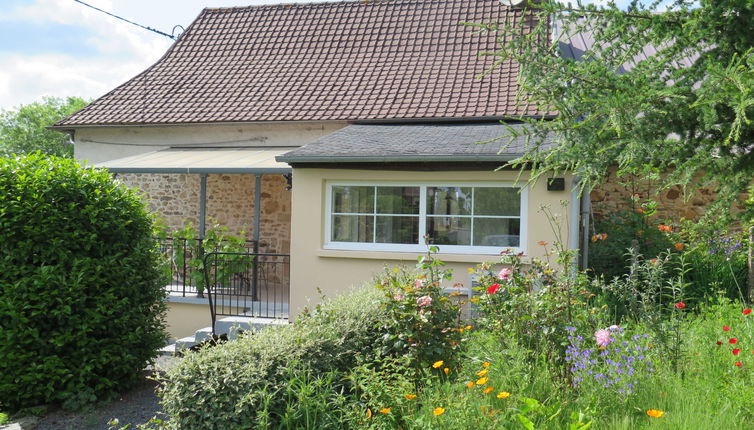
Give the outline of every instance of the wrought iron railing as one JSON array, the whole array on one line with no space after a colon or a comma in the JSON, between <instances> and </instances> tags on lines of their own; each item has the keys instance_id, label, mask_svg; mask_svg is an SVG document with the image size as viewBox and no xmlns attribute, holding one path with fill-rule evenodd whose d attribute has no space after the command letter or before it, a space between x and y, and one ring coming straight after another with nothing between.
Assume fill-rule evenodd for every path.
<instances>
[{"instance_id":1,"label":"wrought iron railing","mask_svg":"<svg viewBox=\"0 0 754 430\"><path fill-rule=\"evenodd\" d=\"M169 279L165 289L171 294L178 294L184 297L204 297L204 272L202 267L204 256L207 252L202 239L192 239L167 237L158 239L160 253L164 255L166 263L166 275ZM241 247L247 252L251 253L259 251L254 241L246 241ZM217 251L216 247L209 251Z\"/></svg>"},{"instance_id":2,"label":"wrought iron railing","mask_svg":"<svg viewBox=\"0 0 754 430\"><path fill-rule=\"evenodd\" d=\"M290 256L285 254L222 252L210 252L204 258L204 270L206 290L209 301L213 332L217 316L242 316L264 318L288 318L288 311L290 287Z\"/></svg>"}]
</instances>

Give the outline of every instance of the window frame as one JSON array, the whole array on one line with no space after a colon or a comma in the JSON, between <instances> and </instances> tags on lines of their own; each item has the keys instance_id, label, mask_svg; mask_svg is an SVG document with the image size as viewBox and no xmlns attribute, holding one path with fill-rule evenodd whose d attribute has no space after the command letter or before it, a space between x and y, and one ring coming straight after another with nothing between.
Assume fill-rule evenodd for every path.
<instances>
[{"instance_id":1,"label":"window frame","mask_svg":"<svg viewBox=\"0 0 754 430\"><path fill-rule=\"evenodd\" d=\"M519 247L455 245L436 245L441 253L450 254L469 254L498 255L502 249L508 249L514 252L526 252L528 225L528 199L529 187L518 185L509 181L492 182L444 181L440 182L422 181L325 181L324 235L323 248L329 250L373 251L422 253L428 251L424 238L427 226L427 187L519 188L520 210L519 216L520 226ZM419 244L406 244L363 242L340 242L332 241L333 201L333 188L339 186L404 187L418 187L420 200L419 205ZM494 216L480 216L480 218L498 218ZM517 218L512 216L501 216L499 218ZM472 224L475 217L471 215ZM376 206L373 210L378 214Z\"/></svg>"}]
</instances>

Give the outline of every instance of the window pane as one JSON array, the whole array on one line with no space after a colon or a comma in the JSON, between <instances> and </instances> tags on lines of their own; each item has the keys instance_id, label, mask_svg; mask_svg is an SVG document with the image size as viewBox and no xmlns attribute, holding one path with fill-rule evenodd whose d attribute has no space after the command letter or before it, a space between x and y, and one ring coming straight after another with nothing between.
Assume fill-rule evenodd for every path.
<instances>
[{"instance_id":1,"label":"window pane","mask_svg":"<svg viewBox=\"0 0 754 430\"><path fill-rule=\"evenodd\" d=\"M474 218L474 246L518 247L520 244L520 219L515 219Z\"/></svg>"},{"instance_id":2,"label":"window pane","mask_svg":"<svg viewBox=\"0 0 754 430\"><path fill-rule=\"evenodd\" d=\"M374 187L370 186L332 186L332 192L333 206L332 210L336 213L374 213Z\"/></svg>"},{"instance_id":3,"label":"window pane","mask_svg":"<svg viewBox=\"0 0 754 430\"><path fill-rule=\"evenodd\" d=\"M432 215L471 215L471 207L472 187L427 187L427 214Z\"/></svg>"},{"instance_id":4,"label":"window pane","mask_svg":"<svg viewBox=\"0 0 754 430\"><path fill-rule=\"evenodd\" d=\"M376 235L376 243L418 244L419 217L415 216L377 216Z\"/></svg>"},{"instance_id":5,"label":"window pane","mask_svg":"<svg viewBox=\"0 0 754 430\"><path fill-rule=\"evenodd\" d=\"M517 188L505 187L479 187L474 189L474 215L520 216L520 204L521 198Z\"/></svg>"},{"instance_id":6,"label":"window pane","mask_svg":"<svg viewBox=\"0 0 754 430\"><path fill-rule=\"evenodd\" d=\"M377 187L377 213L394 214L419 214L419 187Z\"/></svg>"},{"instance_id":7,"label":"window pane","mask_svg":"<svg viewBox=\"0 0 754 430\"><path fill-rule=\"evenodd\" d=\"M365 242L369 243L373 242L373 226L374 216L344 215L333 215L332 230L332 240L340 242Z\"/></svg>"},{"instance_id":8,"label":"window pane","mask_svg":"<svg viewBox=\"0 0 754 430\"><path fill-rule=\"evenodd\" d=\"M427 217L427 233L431 243L435 244L458 245L470 245L471 225L471 218L451 217Z\"/></svg>"}]
</instances>

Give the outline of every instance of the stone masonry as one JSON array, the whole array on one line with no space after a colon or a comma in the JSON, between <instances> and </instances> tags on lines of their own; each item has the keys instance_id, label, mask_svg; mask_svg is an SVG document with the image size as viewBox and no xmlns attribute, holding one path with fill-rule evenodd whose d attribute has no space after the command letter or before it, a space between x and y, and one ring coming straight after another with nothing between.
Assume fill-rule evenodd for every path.
<instances>
[{"instance_id":1,"label":"stone masonry","mask_svg":"<svg viewBox=\"0 0 754 430\"><path fill-rule=\"evenodd\" d=\"M632 202L632 196L637 195L640 200L650 199L658 202L656 218L677 220L684 218L688 220L698 220L705 212L707 206L715 200L715 193L713 189L706 187L700 188L690 195L685 195L681 186L674 186L657 194L657 181L643 180L632 178L618 178L612 172L607 180L590 192L594 216L599 219L612 212L620 210L634 210L638 209ZM741 202L731 209L736 212L744 208Z\"/></svg>"},{"instance_id":2,"label":"stone masonry","mask_svg":"<svg viewBox=\"0 0 754 430\"><path fill-rule=\"evenodd\" d=\"M151 210L157 214L170 230L180 229L189 222L198 228L199 216L200 174L118 174L117 178L126 185L137 189L142 193ZM208 174L207 179L207 227L216 221L220 226L227 227L230 233L235 234L242 232L247 239L252 239L254 222L254 196L255 176L251 174ZM260 246L261 252L290 253L291 192L286 189L287 182L281 174L268 174L262 176Z\"/></svg>"}]
</instances>

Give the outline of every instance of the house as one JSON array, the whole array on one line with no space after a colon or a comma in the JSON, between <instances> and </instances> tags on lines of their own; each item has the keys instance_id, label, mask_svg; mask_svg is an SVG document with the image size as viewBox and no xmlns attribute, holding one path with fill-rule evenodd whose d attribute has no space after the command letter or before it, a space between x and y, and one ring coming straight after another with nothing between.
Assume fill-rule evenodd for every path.
<instances>
[{"instance_id":1,"label":"house","mask_svg":"<svg viewBox=\"0 0 754 430\"><path fill-rule=\"evenodd\" d=\"M494 0L380 0L206 9L155 65L55 125L73 135L76 158L111 171L124 183L142 189L151 206L173 229L194 221L202 234L210 218L235 231L247 230L258 251L290 257L289 291L284 294L291 317L324 294L330 296L365 281L388 265L413 265L431 242L439 246L440 256L456 274L453 283L471 286L467 269L479 262L495 260L503 248L525 253L527 259L546 256L540 241L552 243L557 239L540 207L547 204L558 214L557 226L572 249L578 246L579 201L570 174L557 181L526 185L526 174L497 167L521 153L526 142L516 140L501 150L506 128L499 123L512 115L540 116L544 115L516 98L518 65L505 61L483 78L477 77L493 65L494 58L477 54L495 49L498 35L465 26L463 22L521 22L534 26L532 13ZM206 299L173 294L169 324L176 337L206 323Z\"/></svg>"}]
</instances>

